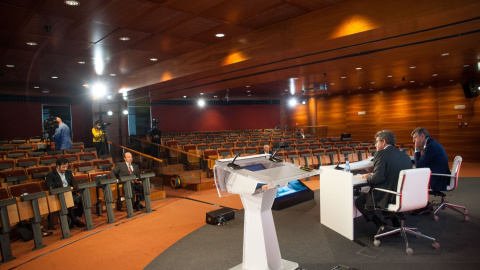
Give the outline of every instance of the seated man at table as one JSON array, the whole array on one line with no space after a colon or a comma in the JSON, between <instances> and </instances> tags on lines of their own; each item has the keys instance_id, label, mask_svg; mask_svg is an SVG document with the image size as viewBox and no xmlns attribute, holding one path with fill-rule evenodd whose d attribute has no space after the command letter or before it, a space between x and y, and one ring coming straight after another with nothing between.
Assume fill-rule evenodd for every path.
<instances>
[{"instance_id":1,"label":"seated man at table","mask_svg":"<svg viewBox=\"0 0 480 270\"><path fill-rule=\"evenodd\" d=\"M142 182L137 180L140 176L140 171L138 165L132 164L133 158L131 152L124 152L124 162L120 162L116 164L115 168L110 172L110 178L115 179L121 179L121 176L128 176L135 175L137 179L131 181L132 192L135 193L136 190L139 193L136 197L135 203L132 197L132 202L133 208L140 212L144 207L140 202L143 197L143 186ZM136 194L131 194L134 195Z\"/></svg>"},{"instance_id":2,"label":"seated man at table","mask_svg":"<svg viewBox=\"0 0 480 270\"><path fill-rule=\"evenodd\" d=\"M46 177L46 184L47 190L69 186L72 190L75 184L75 180L72 173L68 168L69 162L66 158L59 158L56 162L56 169L48 173ZM76 208L68 208L69 225L71 229L75 226L79 227L85 227L86 225L77 218L83 216L83 204L81 199L81 195L77 192L72 191L73 200Z\"/></svg>"},{"instance_id":3,"label":"seated man at table","mask_svg":"<svg viewBox=\"0 0 480 270\"><path fill-rule=\"evenodd\" d=\"M388 130L381 130L375 135L376 145L376 152L373 159L374 167L372 174L368 174L363 176L367 181L372 191L375 188L381 188L391 190L396 190L400 171L406 169L411 169L412 165L411 160L408 155L395 147L396 138L393 132ZM371 221L377 226L377 234L384 232L387 225L380 217L376 215L374 211L376 207L383 209L387 208L389 203L395 203L396 197L392 194L381 192L371 192L360 194L355 201L355 205L367 222ZM401 216L397 215L392 218L392 224L395 228L400 226L400 220Z\"/></svg>"}]
</instances>

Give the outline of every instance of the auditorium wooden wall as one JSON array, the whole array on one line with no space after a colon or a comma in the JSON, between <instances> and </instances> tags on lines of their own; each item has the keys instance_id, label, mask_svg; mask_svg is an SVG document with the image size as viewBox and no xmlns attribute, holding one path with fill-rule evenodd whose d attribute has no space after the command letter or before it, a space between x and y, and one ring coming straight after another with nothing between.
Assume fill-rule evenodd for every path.
<instances>
[{"instance_id":1,"label":"auditorium wooden wall","mask_svg":"<svg viewBox=\"0 0 480 270\"><path fill-rule=\"evenodd\" d=\"M354 140L358 139L373 140L373 136L378 130L389 129L395 132L398 144L413 142L410 135L413 129L419 126L425 127L433 137L442 143L451 161L457 155L461 155L468 162L479 162L478 153L480 146L478 135L480 128L480 119L474 115L480 108L479 102L474 99L465 99L461 85L456 85L438 88L428 87L417 89L404 89L387 92L380 91L358 94L335 96L322 95L316 99L317 110L316 121L317 125L328 125L328 136L338 136L342 133L351 133ZM286 123L293 127L296 123L307 126L310 121L306 105L300 105L294 110L285 109L290 112L287 117ZM454 105L465 105L465 109L454 109ZM461 120L457 119L459 115L463 116ZM359 112L366 112L360 115Z\"/></svg>"}]
</instances>

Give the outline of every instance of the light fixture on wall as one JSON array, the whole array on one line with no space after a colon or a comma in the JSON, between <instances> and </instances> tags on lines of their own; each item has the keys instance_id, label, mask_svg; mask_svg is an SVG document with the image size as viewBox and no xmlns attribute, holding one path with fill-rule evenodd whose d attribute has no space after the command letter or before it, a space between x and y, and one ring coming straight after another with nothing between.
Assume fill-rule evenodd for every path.
<instances>
[{"instance_id":1,"label":"light fixture on wall","mask_svg":"<svg viewBox=\"0 0 480 270\"><path fill-rule=\"evenodd\" d=\"M199 107L204 107L206 103L205 102L203 99L199 99L197 103Z\"/></svg>"}]
</instances>

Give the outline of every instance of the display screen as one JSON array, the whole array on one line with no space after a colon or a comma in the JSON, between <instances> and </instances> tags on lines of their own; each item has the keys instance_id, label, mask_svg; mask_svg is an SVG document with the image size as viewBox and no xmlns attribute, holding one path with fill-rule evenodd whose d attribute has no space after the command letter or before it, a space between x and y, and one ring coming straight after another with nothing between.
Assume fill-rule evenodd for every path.
<instances>
[{"instance_id":1,"label":"display screen","mask_svg":"<svg viewBox=\"0 0 480 270\"><path fill-rule=\"evenodd\" d=\"M278 189L277 193L276 198L280 198L288 195L293 194L297 192L303 191L308 189L308 187L298 180L293 181L289 182L288 183L288 184Z\"/></svg>"},{"instance_id":2,"label":"display screen","mask_svg":"<svg viewBox=\"0 0 480 270\"><path fill-rule=\"evenodd\" d=\"M266 169L262 164L253 164L255 165L244 166L243 169L246 169L250 171L260 171Z\"/></svg>"}]
</instances>

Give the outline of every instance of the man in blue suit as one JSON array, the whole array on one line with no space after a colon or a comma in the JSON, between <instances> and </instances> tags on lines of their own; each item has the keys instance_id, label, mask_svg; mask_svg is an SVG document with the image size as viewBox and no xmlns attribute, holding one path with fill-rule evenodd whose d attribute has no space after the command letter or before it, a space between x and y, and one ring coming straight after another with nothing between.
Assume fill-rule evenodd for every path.
<instances>
[{"instance_id":1,"label":"man in blue suit","mask_svg":"<svg viewBox=\"0 0 480 270\"><path fill-rule=\"evenodd\" d=\"M416 168L430 168L432 173L445 174L450 174L450 171L448 163L448 158L445 150L441 144L433 139L425 128L421 127L418 127L411 133L415 147L414 160ZM430 188L434 191L445 191L448 184L449 178L440 176L431 176L430 183ZM414 214L429 214L431 210L431 205L428 205L427 207L418 211L414 212ZM419 151L423 147L423 154Z\"/></svg>"}]
</instances>

